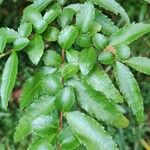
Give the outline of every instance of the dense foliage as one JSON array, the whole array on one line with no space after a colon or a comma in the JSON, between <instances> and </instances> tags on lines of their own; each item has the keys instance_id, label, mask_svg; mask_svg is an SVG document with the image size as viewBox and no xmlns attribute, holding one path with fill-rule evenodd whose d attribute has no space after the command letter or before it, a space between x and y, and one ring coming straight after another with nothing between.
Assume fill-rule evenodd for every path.
<instances>
[{"instance_id":1,"label":"dense foliage","mask_svg":"<svg viewBox=\"0 0 150 150\"><path fill-rule=\"evenodd\" d=\"M11 29L7 27L0 29L0 58L10 55L5 64L2 75L1 88L1 102L3 110L7 110L8 103L17 78L18 66L18 62L23 61L18 58L19 53L27 54L29 59L33 64L34 75L25 82L22 91L20 98L20 106L23 113L15 132L14 137L15 142L22 140L30 134L33 133L33 141L29 147L31 150L43 148L46 149L62 149L66 150L75 149L101 150L109 149L116 150L118 147L110 133L108 133L104 127L109 127L124 128L129 125L128 114L124 114L123 103L127 103L134 115L136 120L136 124L142 124L144 120L144 113L143 100L138 83L128 67L150 76L150 59L145 57L137 56L131 57L131 53L129 45L131 43L150 31L150 23L131 23L127 13L122 6L114 0L95 0L83 1L78 3L74 3L64 0L51 1L53 0L35 0L23 10L23 15L19 26L17 30ZM113 22L105 13L105 9L117 15L119 14L124 22L124 26L118 27ZM106 68L113 68L113 75L115 76L117 85L112 82L105 69ZM7 46L11 49L6 51ZM34 66L39 66L38 70Z\"/></svg>"}]
</instances>

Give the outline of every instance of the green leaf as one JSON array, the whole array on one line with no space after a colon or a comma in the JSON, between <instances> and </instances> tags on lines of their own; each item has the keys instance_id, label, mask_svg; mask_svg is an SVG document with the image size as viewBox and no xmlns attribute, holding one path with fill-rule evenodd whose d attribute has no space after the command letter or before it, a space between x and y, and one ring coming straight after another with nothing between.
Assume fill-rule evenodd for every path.
<instances>
[{"instance_id":1,"label":"green leaf","mask_svg":"<svg viewBox=\"0 0 150 150\"><path fill-rule=\"evenodd\" d=\"M7 110L8 102L10 98L11 94L12 91L15 85L16 77L17 77L18 65L18 61L17 54L14 52L13 52L8 59L5 64L5 65L2 76L1 91L1 96L2 108L5 110Z\"/></svg>"},{"instance_id":2,"label":"green leaf","mask_svg":"<svg viewBox=\"0 0 150 150\"><path fill-rule=\"evenodd\" d=\"M68 61L70 63L74 63L78 64L79 58L79 54L81 54L77 51L73 49L68 50L70 51L66 51L67 62Z\"/></svg>"},{"instance_id":3,"label":"green leaf","mask_svg":"<svg viewBox=\"0 0 150 150\"><path fill-rule=\"evenodd\" d=\"M31 39L31 40L27 48L26 47L28 56L29 57L33 64L37 65L39 62L43 54L44 47L44 43L41 36L39 35L35 35L33 39Z\"/></svg>"},{"instance_id":4,"label":"green leaf","mask_svg":"<svg viewBox=\"0 0 150 150\"><path fill-rule=\"evenodd\" d=\"M52 143L51 145L49 141L47 138L43 138L39 137L35 139L30 145L28 149L29 150L54 150L53 145L52 147Z\"/></svg>"},{"instance_id":5,"label":"green leaf","mask_svg":"<svg viewBox=\"0 0 150 150\"><path fill-rule=\"evenodd\" d=\"M87 34L81 34L77 37L76 42L80 47L90 47L91 45L91 37Z\"/></svg>"},{"instance_id":6,"label":"green leaf","mask_svg":"<svg viewBox=\"0 0 150 150\"><path fill-rule=\"evenodd\" d=\"M48 24L49 24L56 19L56 17L60 14L61 10L61 6L57 3L55 3L45 14L43 18Z\"/></svg>"},{"instance_id":7,"label":"green leaf","mask_svg":"<svg viewBox=\"0 0 150 150\"><path fill-rule=\"evenodd\" d=\"M125 23L128 23L129 25L130 21L128 15L124 9L125 8L121 7L119 3L118 3L114 0L89 0L94 3L95 3L95 4L100 6L101 7L105 8L105 9L110 11L116 14L116 15L119 14L121 15L119 16L123 17L121 18L127 22Z\"/></svg>"},{"instance_id":8,"label":"green leaf","mask_svg":"<svg viewBox=\"0 0 150 150\"><path fill-rule=\"evenodd\" d=\"M93 68L95 63L96 63L97 55L95 49L92 47L85 49L81 51L79 58L79 65L81 72L83 75L87 75L92 69Z\"/></svg>"},{"instance_id":9,"label":"green leaf","mask_svg":"<svg viewBox=\"0 0 150 150\"><path fill-rule=\"evenodd\" d=\"M70 23L72 20L74 15L74 11L72 9L66 8L62 11L62 12L58 18L58 22L61 27L63 28L70 24Z\"/></svg>"},{"instance_id":10,"label":"green leaf","mask_svg":"<svg viewBox=\"0 0 150 150\"><path fill-rule=\"evenodd\" d=\"M62 60L61 59L61 55L56 52L52 50L47 50L43 57L43 62L44 60L45 65L51 66L58 67L61 65Z\"/></svg>"},{"instance_id":11,"label":"green leaf","mask_svg":"<svg viewBox=\"0 0 150 150\"><path fill-rule=\"evenodd\" d=\"M125 61L126 63L134 69L140 72L144 73L148 75L150 75L150 59L149 59L146 57L134 57L130 58L130 59Z\"/></svg>"},{"instance_id":12,"label":"green leaf","mask_svg":"<svg viewBox=\"0 0 150 150\"><path fill-rule=\"evenodd\" d=\"M22 93L19 100L20 101L20 105L21 109L25 108L26 107L32 102L34 98L38 97L39 95L42 91L41 82L42 84L43 78L43 74L39 73L36 73L38 74L34 74L36 75L32 77L27 80L26 82L23 86Z\"/></svg>"},{"instance_id":13,"label":"green leaf","mask_svg":"<svg viewBox=\"0 0 150 150\"><path fill-rule=\"evenodd\" d=\"M150 0L145 0L146 2L150 3Z\"/></svg>"},{"instance_id":14,"label":"green leaf","mask_svg":"<svg viewBox=\"0 0 150 150\"><path fill-rule=\"evenodd\" d=\"M75 112L70 112L66 114L67 121L73 133L77 138L80 142L82 144L88 149L86 150L107 150L105 149L114 150L118 150L117 146L112 139L112 137L105 131L103 126L102 126L97 122L93 119L82 113L78 111L73 111Z\"/></svg>"},{"instance_id":15,"label":"green leaf","mask_svg":"<svg viewBox=\"0 0 150 150\"><path fill-rule=\"evenodd\" d=\"M57 0L58 3L62 5L65 5L63 4L67 3L68 0Z\"/></svg>"},{"instance_id":16,"label":"green leaf","mask_svg":"<svg viewBox=\"0 0 150 150\"><path fill-rule=\"evenodd\" d=\"M43 89L46 94L54 96L57 92L58 90L62 88L62 86L61 82L57 76L56 74L50 74L46 76L43 81L42 84Z\"/></svg>"},{"instance_id":17,"label":"green leaf","mask_svg":"<svg viewBox=\"0 0 150 150\"><path fill-rule=\"evenodd\" d=\"M56 107L61 111L65 112L70 111L70 110L72 107L75 101L75 97L74 92L72 87L64 87L63 89L59 90L57 94L56 95Z\"/></svg>"},{"instance_id":18,"label":"green leaf","mask_svg":"<svg viewBox=\"0 0 150 150\"><path fill-rule=\"evenodd\" d=\"M29 42L28 38L22 37L20 37L16 39L13 44L15 50L20 50L24 48L28 45L30 41Z\"/></svg>"},{"instance_id":19,"label":"green leaf","mask_svg":"<svg viewBox=\"0 0 150 150\"><path fill-rule=\"evenodd\" d=\"M94 36L93 34L92 41L94 46L100 51L102 51L107 45L108 41L107 37L102 34L98 33L97 32Z\"/></svg>"},{"instance_id":20,"label":"green leaf","mask_svg":"<svg viewBox=\"0 0 150 150\"><path fill-rule=\"evenodd\" d=\"M137 120L139 123L143 121L144 117L144 116L143 99L141 95L140 90L138 84L133 75L127 67L120 62L116 62L115 69L116 79L118 83L120 90L124 96L126 101L133 111L137 119Z\"/></svg>"},{"instance_id":21,"label":"green leaf","mask_svg":"<svg viewBox=\"0 0 150 150\"><path fill-rule=\"evenodd\" d=\"M31 34L32 30L32 24L30 23L26 23L26 22L22 24L21 24L19 28L18 27L18 32L21 36L26 37L27 37Z\"/></svg>"},{"instance_id":22,"label":"green leaf","mask_svg":"<svg viewBox=\"0 0 150 150\"><path fill-rule=\"evenodd\" d=\"M79 142L73 134L69 126L68 125L65 129L64 128L60 134L60 138L61 148L63 150L67 150L74 149L79 146L80 143Z\"/></svg>"},{"instance_id":23,"label":"green leaf","mask_svg":"<svg viewBox=\"0 0 150 150\"><path fill-rule=\"evenodd\" d=\"M116 47L115 54L117 59L120 60L125 60L129 59L131 54L130 47L126 45L120 45Z\"/></svg>"},{"instance_id":24,"label":"green leaf","mask_svg":"<svg viewBox=\"0 0 150 150\"><path fill-rule=\"evenodd\" d=\"M50 26L44 31L43 36L43 38L48 41L50 42L51 41L57 41L58 39L59 31L56 27Z\"/></svg>"},{"instance_id":25,"label":"green leaf","mask_svg":"<svg viewBox=\"0 0 150 150\"><path fill-rule=\"evenodd\" d=\"M1 4L3 1L4 0L0 0L0 6Z\"/></svg>"},{"instance_id":26,"label":"green leaf","mask_svg":"<svg viewBox=\"0 0 150 150\"><path fill-rule=\"evenodd\" d=\"M15 30L8 28L0 28L0 35L2 35L6 38L6 42L9 43L11 43L15 41L15 38L16 40L19 36L19 35Z\"/></svg>"},{"instance_id":27,"label":"green leaf","mask_svg":"<svg viewBox=\"0 0 150 150\"><path fill-rule=\"evenodd\" d=\"M47 26L47 22L44 21L42 16L37 8L32 5L29 6L24 9L23 15L23 19L28 22L28 21L33 24L33 25L37 34L38 32L39 34L43 32L46 28Z\"/></svg>"},{"instance_id":28,"label":"green leaf","mask_svg":"<svg viewBox=\"0 0 150 150\"><path fill-rule=\"evenodd\" d=\"M97 91L100 92L105 95L108 99L110 99L115 102L117 103L121 103L123 102L123 98L116 87L113 84L111 80L107 74L102 70L97 67L86 77L86 81Z\"/></svg>"},{"instance_id":29,"label":"green leaf","mask_svg":"<svg viewBox=\"0 0 150 150\"><path fill-rule=\"evenodd\" d=\"M6 39L4 35L0 35L0 53L3 53L4 50L6 45Z\"/></svg>"},{"instance_id":30,"label":"green leaf","mask_svg":"<svg viewBox=\"0 0 150 150\"><path fill-rule=\"evenodd\" d=\"M69 63L69 64L64 65L61 71L61 73L63 78L66 79L73 77L79 70L79 66L78 65L73 63Z\"/></svg>"},{"instance_id":31,"label":"green leaf","mask_svg":"<svg viewBox=\"0 0 150 150\"><path fill-rule=\"evenodd\" d=\"M116 127L123 128L128 126L128 121L122 114L118 109L114 103L109 100L104 96L100 93L91 88L91 86L90 86L84 82L79 81L81 80L73 79L75 80L70 80L67 84L71 86L75 89L76 97L77 100L81 107L85 110L90 114L95 117L99 120L101 120Z\"/></svg>"},{"instance_id":32,"label":"green leaf","mask_svg":"<svg viewBox=\"0 0 150 150\"><path fill-rule=\"evenodd\" d=\"M94 5L90 2L86 2L83 4L82 5L79 10L76 17L76 24L81 31L81 32L86 33L89 29L93 22L95 17L95 12ZM84 17L84 22L83 20Z\"/></svg>"},{"instance_id":33,"label":"green leaf","mask_svg":"<svg viewBox=\"0 0 150 150\"><path fill-rule=\"evenodd\" d=\"M75 10L73 11L77 13L80 9L80 7L83 5L81 4L77 3L75 4L71 4L64 8L69 8L73 10Z\"/></svg>"},{"instance_id":34,"label":"green leaf","mask_svg":"<svg viewBox=\"0 0 150 150\"><path fill-rule=\"evenodd\" d=\"M114 22L113 22L105 15L101 13L103 12L96 10L95 17L95 21L99 23L101 25L102 29L101 28L102 33L106 34L107 35L111 35L119 30L117 26L114 25Z\"/></svg>"},{"instance_id":35,"label":"green leaf","mask_svg":"<svg viewBox=\"0 0 150 150\"><path fill-rule=\"evenodd\" d=\"M41 73L43 73L45 75L56 73L57 69L57 68L46 66L45 66L40 69Z\"/></svg>"},{"instance_id":36,"label":"green leaf","mask_svg":"<svg viewBox=\"0 0 150 150\"><path fill-rule=\"evenodd\" d=\"M43 96L39 98L27 108L24 114L19 121L19 123L17 127L15 132L14 137L15 142L17 142L23 139L29 134L31 133L32 129L32 121L36 119L38 117L42 115L47 115L52 112L54 108L54 103L55 99L56 98L52 97L46 95L44 96Z\"/></svg>"},{"instance_id":37,"label":"green leaf","mask_svg":"<svg viewBox=\"0 0 150 150\"><path fill-rule=\"evenodd\" d=\"M100 54L98 57L98 61L102 64L107 65L113 64L115 60L115 58L114 54L110 51L104 50L106 51L104 51L101 53Z\"/></svg>"},{"instance_id":38,"label":"green leaf","mask_svg":"<svg viewBox=\"0 0 150 150\"><path fill-rule=\"evenodd\" d=\"M124 44L129 44L136 40L145 34L149 32L150 32L150 24L136 23L137 24L133 24L126 26L125 27L120 29L114 34L110 37L110 42L109 44L113 46Z\"/></svg>"},{"instance_id":39,"label":"green leaf","mask_svg":"<svg viewBox=\"0 0 150 150\"><path fill-rule=\"evenodd\" d=\"M91 26L89 30L88 34L91 36L95 35L97 32L100 32L102 27L101 24L97 23L99 22L94 21Z\"/></svg>"},{"instance_id":40,"label":"green leaf","mask_svg":"<svg viewBox=\"0 0 150 150\"><path fill-rule=\"evenodd\" d=\"M37 8L40 12L44 10L52 1L53 0L34 0L33 6Z\"/></svg>"},{"instance_id":41,"label":"green leaf","mask_svg":"<svg viewBox=\"0 0 150 150\"><path fill-rule=\"evenodd\" d=\"M57 131L59 126L59 122L58 119L55 118L51 116L47 116L43 115L39 117L34 120L33 120L31 125L32 127L32 131L41 136L44 137L51 138L49 139L53 138L53 135L54 137Z\"/></svg>"},{"instance_id":42,"label":"green leaf","mask_svg":"<svg viewBox=\"0 0 150 150\"><path fill-rule=\"evenodd\" d=\"M66 50L70 48L75 41L76 38L78 34L78 30L76 26L66 26L60 33L58 38L58 42L61 47Z\"/></svg>"}]
</instances>

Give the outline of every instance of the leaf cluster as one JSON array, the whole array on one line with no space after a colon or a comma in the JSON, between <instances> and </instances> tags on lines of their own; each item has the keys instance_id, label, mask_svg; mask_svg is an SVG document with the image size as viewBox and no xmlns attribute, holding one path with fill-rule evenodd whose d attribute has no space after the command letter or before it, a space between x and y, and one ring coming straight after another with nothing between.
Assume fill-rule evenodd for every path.
<instances>
[{"instance_id":1,"label":"leaf cluster","mask_svg":"<svg viewBox=\"0 0 150 150\"><path fill-rule=\"evenodd\" d=\"M119 149L109 133L107 133L104 127L106 125L113 126L117 128L124 128L128 126L129 121L123 112L119 108L123 102L126 102L134 114L138 124L144 122L144 113L143 100L138 83L128 66L144 74L150 75L150 59L143 57L131 57L129 44L146 34L150 31L150 24L140 23L131 23L127 13L119 3L114 0L90 0L85 2L73 4L66 0L34 0L31 4L24 9L21 21L17 31L9 28L0 28L0 58L10 54L5 64L2 76L1 91L2 109L7 110L8 103L17 78L18 66L18 53L26 53L29 59L35 66L39 66L39 62L43 62L43 67L47 69L42 69L29 79L24 84L20 98L20 106L23 111L23 114L16 129L14 136L15 142L22 140L33 132L33 141L29 148L31 150L44 148L52 150L57 148L66 150L75 149L79 149L83 145L88 150L94 149L95 150L115 150ZM122 29L118 27L101 11L101 7L117 15L119 14L124 21L125 25ZM103 68L103 66L110 66L114 68L114 73L118 87L113 83ZM14 48L7 52L5 50L6 44L12 43ZM50 48L46 50L46 43L56 45L57 49Z\"/></svg>"}]
</instances>

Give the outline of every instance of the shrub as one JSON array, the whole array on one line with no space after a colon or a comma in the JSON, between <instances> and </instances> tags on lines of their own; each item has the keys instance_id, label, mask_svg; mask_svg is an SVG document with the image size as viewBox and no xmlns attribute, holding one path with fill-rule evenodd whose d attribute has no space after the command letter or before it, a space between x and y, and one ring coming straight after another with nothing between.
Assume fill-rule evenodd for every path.
<instances>
[{"instance_id":1,"label":"shrub","mask_svg":"<svg viewBox=\"0 0 150 150\"><path fill-rule=\"evenodd\" d=\"M144 122L144 114L143 101L137 81L127 66L131 67L136 70L145 74L150 75L150 59L143 57L130 57L130 49L128 45L150 31L150 24L138 23L131 23L126 11L114 0L92 0L85 2L75 4L65 0L59 0L55 1L49 0L34 0L33 3L26 7L23 12L23 16L17 31L9 28L0 28L0 58L10 55L5 64L2 76L1 91L2 109L7 110L8 103L17 78L18 66L18 53L26 53L32 63L36 66L41 66L39 63L42 63L42 67L35 75L27 80L23 87L20 99L20 107L24 112L15 131L14 138L15 142L22 140L33 132L33 142L28 149L38 149L42 148L49 149L80 149L80 145L84 145L86 149L91 150L110 149L114 150L118 149L110 134L106 132L103 126L107 125L119 128L126 128L130 122L120 109L120 103L126 102L133 112L138 124ZM125 23L124 28L119 28L104 14L100 11L100 7L110 11L121 16ZM114 68L114 73L119 89L113 83L103 68L107 65ZM5 51L6 44L13 44L11 51ZM48 42L49 47L45 46Z\"/></svg>"}]
</instances>

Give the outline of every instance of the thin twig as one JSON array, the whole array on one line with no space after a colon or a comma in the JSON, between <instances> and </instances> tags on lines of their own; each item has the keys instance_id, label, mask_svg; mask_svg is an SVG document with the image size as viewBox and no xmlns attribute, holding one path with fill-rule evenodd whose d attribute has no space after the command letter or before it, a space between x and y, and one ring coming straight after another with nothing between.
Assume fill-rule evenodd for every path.
<instances>
[{"instance_id":1,"label":"thin twig","mask_svg":"<svg viewBox=\"0 0 150 150\"><path fill-rule=\"evenodd\" d=\"M60 114L59 123L59 132L60 132L63 126L63 112L61 110ZM61 65L63 68L64 64L65 56L65 52L63 48L62 50L62 54L61 55L62 59L62 63ZM58 150L61 150L61 147L59 142L58 145ZM64 78L62 76L62 85L64 85Z\"/></svg>"},{"instance_id":2,"label":"thin twig","mask_svg":"<svg viewBox=\"0 0 150 150\"><path fill-rule=\"evenodd\" d=\"M12 53L13 50L10 50L5 53L3 53L0 55L0 59L1 58L8 55Z\"/></svg>"}]
</instances>

